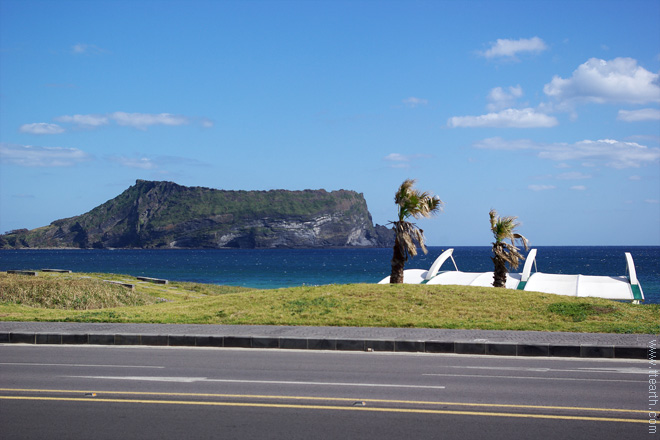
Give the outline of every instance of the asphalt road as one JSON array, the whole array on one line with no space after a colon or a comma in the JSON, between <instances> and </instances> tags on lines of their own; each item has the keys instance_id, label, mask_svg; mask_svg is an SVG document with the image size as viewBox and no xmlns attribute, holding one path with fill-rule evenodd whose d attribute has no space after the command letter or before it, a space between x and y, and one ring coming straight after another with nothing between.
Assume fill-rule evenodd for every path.
<instances>
[{"instance_id":1,"label":"asphalt road","mask_svg":"<svg viewBox=\"0 0 660 440\"><path fill-rule=\"evenodd\" d=\"M5 439L287 439L531 439L634 439L648 436L648 361L627 360L599 360L386 353L179 348L11 345L0 345L0 438Z\"/></svg>"}]
</instances>

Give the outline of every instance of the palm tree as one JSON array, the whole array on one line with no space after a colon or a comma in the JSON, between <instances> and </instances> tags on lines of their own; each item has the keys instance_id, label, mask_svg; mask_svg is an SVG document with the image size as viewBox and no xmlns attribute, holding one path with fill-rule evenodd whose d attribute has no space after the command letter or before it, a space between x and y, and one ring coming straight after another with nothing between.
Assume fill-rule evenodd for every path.
<instances>
[{"instance_id":1,"label":"palm tree","mask_svg":"<svg viewBox=\"0 0 660 440\"><path fill-rule=\"evenodd\" d=\"M403 276L404 266L409 256L417 256L417 242L425 254L427 250L424 243L423 230L406 220L408 217L421 218L428 218L442 210L443 202L437 197L413 188L415 180L407 178L401 185L395 194L395 202L398 206L398 221L392 222L395 233L395 241L391 263L390 284L403 283Z\"/></svg>"},{"instance_id":2,"label":"palm tree","mask_svg":"<svg viewBox=\"0 0 660 440\"><path fill-rule=\"evenodd\" d=\"M505 217L499 217L496 210L492 209L489 213L490 218L491 230L495 238L492 249L494 254L492 260L494 264L494 287L505 287L507 275L507 263L511 269L516 269L524 258L519 252L519 250L516 246L516 240L520 241L526 250L528 250L528 240L523 236L514 231L521 224L516 222L517 217L513 216ZM510 240L511 244L504 241Z\"/></svg>"}]
</instances>

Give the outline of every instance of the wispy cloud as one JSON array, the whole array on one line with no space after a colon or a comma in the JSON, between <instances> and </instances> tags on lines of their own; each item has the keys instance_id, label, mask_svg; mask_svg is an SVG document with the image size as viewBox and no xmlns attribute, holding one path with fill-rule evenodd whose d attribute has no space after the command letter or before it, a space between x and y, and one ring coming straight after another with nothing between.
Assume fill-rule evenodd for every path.
<instances>
[{"instance_id":1,"label":"wispy cloud","mask_svg":"<svg viewBox=\"0 0 660 440\"><path fill-rule=\"evenodd\" d=\"M418 160L428 159L432 157L430 155L422 154L405 155L397 153L391 153L382 159L386 161L391 163L390 168L410 168L412 164L410 163Z\"/></svg>"},{"instance_id":2,"label":"wispy cloud","mask_svg":"<svg viewBox=\"0 0 660 440\"><path fill-rule=\"evenodd\" d=\"M28 124L24 124L20 126L19 131L23 133L36 134L40 135L51 134L58 134L62 133L66 130L60 126L56 124L46 123L32 123Z\"/></svg>"},{"instance_id":3,"label":"wispy cloud","mask_svg":"<svg viewBox=\"0 0 660 440\"><path fill-rule=\"evenodd\" d=\"M2 143L0 146L0 162L15 165L27 167L69 167L85 161L91 160L91 156L83 151L75 148L43 147Z\"/></svg>"},{"instance_id":4,"label":"wispy cloud","mask_svg":"<svg viewBox=\"0 0 660 440\"><path fill-rule=\"evenodd\" d=\"M576 191L584 191L588 188L586 186L582 185L574 185L576 186L571 186L570 189Z\"/></svg>"},{"instance_id":5,"label":"wispy cloud","mask_svg":"<svg viewBox=\"0 0 660 440\"><path fill-rule=\"evenodd\" d=\"M421 98L414 97L410 97L403 100L401 101L408 107L409 107L413 108L422 105L426 105L428 104L428 100Z\"/></svg>"},{"instance_id":6,"label":"wispy cloud","mask_svg":"<svg viewBox=\"0 0 660 440\"><path fill-rule=\"evenodd\" d=\"M386 161L390 162L390 168L410 168L410 157L402 155L398 153L392 153L382 158Z\"/></svg>"},{"instance_id":7,"label":"wispy cloud","mask_svg":"<svg viewBox=\"0 0 660 440\"><path fill-rule=\"evenodd\" d=\"M26 193L17 193L19 194L14 194L13 193L12 198L25 199L32 199L36 198L35 195Z\"/></svg>"},{"instance_id":8,"label":"wispy cloud","mask_svg":"<svg viewBox=\"0 0 660 440\"><path fill-rule=\"evenodd\" d=\"M638 65L636 60L631 58L618 58L608 61L595 58L591 58L576 69L570 78L566 79L556 76L544 88L545 94L562 104L569 105L586 102L603 103L622 103L643 104L653 102L660 102L660 92L659 75L651 72Z\"/></svg>"},{"instance_id":9,"label":"wispy cloud","mask_svg":"<svg viewBox=\"0 0 660 440\"><path fill-rule=\"evenodd\" d=\"M515 59L518 54L523 53L539 53L547 49L547 45L540 37L534 37L529 39L520 39L516 40L506 39L499 39L495 42L492 42L489 49L479 53L486 58L502 58Z\"/></svg>"},{"instance_id":10,"label":"wispy cloud","mask_svg":"<svg viewBox=\"0 0 660 440\"><path fill-rule=\"evenodd\" d=\"M56 88L67 89L76 88L76 85L71 83L48 83L43 85L45 86L43 87L52 88Z\"/></svg>"},{"instance_id":11,"label":"wispy cloud","mask_svg":"<svg viewBox=\"0 0 660 440\"><path fill-rule=\"evenodd\" d=\"M110 160L124 167L141 169L148 170L156 169L157 166L152 159L146 157L134 158L127 157L123 156L111 156Z\"/></svg>"},{"instance_id":12,"label":"wispy cloud","mask_svg":"<svg viewBox=\"0 0 660 440\"><path fill-rule=\"evenodd\" d=\"M584 174L580 172L567 172L565 173L559 174L556 178L560 180L578 180L589 179L593 177L593 176L588 174Z\"/></svg>"},{"instance_id":13,"label":"wispy cloud","mask_svg":"<svg viewBox=\"0 0 660 440\"><path fill-rule=\"evenodd\" d=\"M529 185L528 188L529 189L533 191L543 191L552 190L556 189L556 186L552 185L538 185L534 184L536 185Z\"/></svg>"},{"instance_id":14,"label":"wispy cloud","mask_svg":"<svg viewBox=\"0 0 660 440\"><path fill-rule=\"evenodd\" d=\"M645 121L660 120L660 109L648 108L643 109L635 110L619 110L617 119L627 122L634 122Z\"/></svg>"},{"instance_id":15,"label":"wispy cloud","mask_svg":"<svg viewBox=\"0 0 660 440\"><path fill-rule=\"evenodd\" d=\"M546 159L563 163L570 161L589 161L599 163L609 167L618 168L627 168L644 166L660 160L660 148L652 148L632 142L625 142L607 139L594 141L586 140L570 144L565 143L543 144L527 140L520 140L508 141L498 137L485 139L474 144L475 148L507 151L524 150L536 151L539 158Z\"/></svg>"},{"instance_id":16,"label":"wispy cloud","mask_svg":"<svg viewBox=\"0 0 660 440\"><path fill-rule=\"evenodd\" d=\"M617 168L639 167L660 160L660 148L651 148L635 143L605 139L595 141L587 140L581 141L571 145L559 144L555 144L544 150L539 152L539 157L557 161L580 160L602 161L607 166Z\"/></svg>"},{"instance_id":17,"label":"wispy cloud","mask_svg":"<svg viewBox=\"0 0 660 440\"><path fill-rule=\"evenodd\" d=\"M150 126L157 125L179 126L188 124L188 118L167 113L155 114L134 113L116 112L109 115L109 118L113 120L118 124L124 126L129 126L140 129L145 129Z\"/></svg>"},{"instance_id":18,"label":"wispy cloud","mask_svg":"<svg viewBox=\"0 0 660 440\"><path fill-rule=\"evenodd\" d=\"M71 53L78 55L90 55L107 53L108 51L97 46L92 44L76 43L71 49Z\"/></svg>"},{"instance_id":19,"label":"wispy cloud","mask_svg":"<svg viewBox=\"0 0 660 440\"><path fill-rule=\"evenodd\" d=\"M128 126L142 130L145 130L149 127L158 125L173 126L187 125L191 121L188 117L166 113L155 114L145 113L130 113L119 111L107 114L85 114L65 115L54 118L57 122L74 124L83 128L92 128L107 125L113 122L121 126ZM201 125L207 128L213 125L209 119L201 119Z\"/></svg>"},{"instance_id":20,"label":"wispy cloud","mask_svg":"<svg viewBox=\"0 0 660 440\"><path fill-rule=\"evenodd\" d=\"M484 139L475 143L473 147L480 149L511 151L526 150L536 150L540 149L542 144L535 143L534 141L527 139L506 140L500 137L493 137ZM567 164L562 164L562 168L567 167Z\"/></svg>"},{"instance_id":21,"label":"wispy cloud","mask_svg":"<svg viewBox=\"0 0 660 440\"><path fill-rule=\"evenodd\" d=\"M161 170L165 167L169 167L173 165L180 166L207 166L209 165L196 159L192 159L183 157L169 156L161 156L151 157L144 155L137 155L132 157L126 156L109 156L107 159L111 162L115 163L123 167L147 170Z\"/></svg>"},{"instance_id":22,"label":"wispy cloud","mask_svg":"<svg viewBox=\"0 0 660 440\"><path fill-rule=\"evenodd\" d=\"M487 127L510 128L544 128L557 126L558 122L556 118L543 113L540 113L531 108L523 109L509 109L478 116L456 116L448 119L448 127Z\"/></svg>"},{"instance_id":23,"label":"wispy cloud","mask_svg":"<svg viewBox=\"0 0 660 440\"><path fill-rule=\"evenodd\" d=\"M103 125L107 125L109 122L109 117L102 115L83 115L78 114L74 115L66 115L55 118L56 121L64 123L69 123L81 126L95 127Z\"/></svg>"}]
</instances>

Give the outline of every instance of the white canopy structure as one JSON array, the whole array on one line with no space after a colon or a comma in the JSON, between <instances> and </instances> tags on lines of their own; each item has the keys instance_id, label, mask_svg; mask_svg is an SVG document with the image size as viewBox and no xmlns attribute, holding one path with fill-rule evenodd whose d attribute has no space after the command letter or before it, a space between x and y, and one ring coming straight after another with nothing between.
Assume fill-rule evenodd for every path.
<instances>
[{"instance_id":1,"label":"white canopy structure","mask_svg":"<svg viewBox=\"0 0 660 440\"><path fill-rule=\"evenodd\" d=\"M536 267L536 260L537 249L532 249L528 254L522 273L509 273L507 277L506 288L513 289L580 297L597 297L615 300L626 300L638 303L644 300L643 292L636 275L636 271L631 254L626 251L627 274L623 276L606 276L551 274L542 273L537 271L532 274L532 267ZM466 285L488 287L492 287L493 279L493 272L465 272L459 271L453 258L453 249L447 249L434 262L429 270L417 269L409 269L404 271L404 283L411 284ZM456 270L440 271L441 267L450 258ZM378 283L385 284L389 283L389 275Z\"/></svg>"}]
</instances>

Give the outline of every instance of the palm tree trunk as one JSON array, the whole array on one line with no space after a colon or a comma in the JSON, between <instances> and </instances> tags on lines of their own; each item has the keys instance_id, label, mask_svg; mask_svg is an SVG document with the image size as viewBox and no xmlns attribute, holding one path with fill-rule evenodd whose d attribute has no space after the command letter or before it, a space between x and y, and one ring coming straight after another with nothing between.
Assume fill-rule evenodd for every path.
<instances>
[{"instance_id":1,"label":"palm tree trunk","mask_svg":"<svg viewBox=\"0 0 660 440\"><path fill-rule=\"evenodd\" d=\"M393 249L393 256L391 262L391 268L390 283L393 284L403 283L404 276L405 256L402 252L398 237L395 237L395 243Z\"/></svg>"},{"instance_id":2,"label":"palm tree trunk","mask_svg":"<svg viewBox=\"0 0 660 440\"><path fill-rule=\"evenodd\" d=\"M501 258L497 256L491 257L494 264L494 278L493 287L505 287L506 283L507 275L507 270L505 261Z\"/></svg>"}]
</instances>

